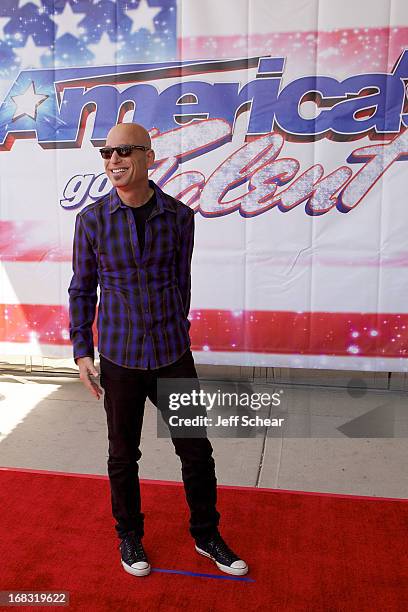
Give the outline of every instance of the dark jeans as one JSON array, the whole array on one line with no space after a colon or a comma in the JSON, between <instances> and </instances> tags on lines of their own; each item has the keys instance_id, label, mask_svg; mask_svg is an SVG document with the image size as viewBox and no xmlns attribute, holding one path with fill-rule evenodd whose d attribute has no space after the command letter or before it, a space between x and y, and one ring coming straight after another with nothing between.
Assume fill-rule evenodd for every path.
<instances>
[{"instance_id":1,"label":"dark jeans","mask_svg":"<svg viewBox=\"0 0 408 612\"><path fill-rule=\"evenodd\" d=\"M141 511L141 502L138 472L138 462L141 457L140 442L146 396L157 406L157 378L197 378L192 352L188 349L179 360L167 366L153 370L130 369L117 365L100 355L100 383L104 390L104 406L107 417L109 452L107 465L110 483L112 511L116 523L115 528L120 538L132 531L141 537L144 533L144 515ZM181 438L171 437L176 453L180 458L182 475L186 497L190 510L190 533L196 539L212 534L217 531L220 516L216 509L216 480L212 446L208 438Z\"/></svg>"}]
</instances>

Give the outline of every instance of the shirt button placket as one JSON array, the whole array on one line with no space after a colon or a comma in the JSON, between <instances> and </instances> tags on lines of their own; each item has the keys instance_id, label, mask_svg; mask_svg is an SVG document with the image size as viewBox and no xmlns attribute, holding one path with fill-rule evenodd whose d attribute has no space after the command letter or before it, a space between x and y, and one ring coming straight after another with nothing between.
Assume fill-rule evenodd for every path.
<instances>
[{"instance_id":1,"label":"shirt button placket","mask_svg":"<svg viewBox=\"0 0 408 612\"><path fill-rule=\"evenodd\" d=\"M151 317L149 305L149 296L147 284L146 271L142 265L140 268L140 274L143 304L144 316L146 338L145 345L146 349L145 354L143 357L144 367L149 367L149 363L151 360L152 349L151 328Z\"/></svg>"}]
</instances>

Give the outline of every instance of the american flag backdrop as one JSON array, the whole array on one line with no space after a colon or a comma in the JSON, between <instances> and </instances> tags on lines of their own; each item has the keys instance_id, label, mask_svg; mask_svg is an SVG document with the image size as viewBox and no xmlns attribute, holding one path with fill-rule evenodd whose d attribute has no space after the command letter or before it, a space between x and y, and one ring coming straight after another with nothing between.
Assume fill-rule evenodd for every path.
<instances>
[{"instance_id":1,"label":"american flag backdrop","mask_svg":"<svg viewBox=\"0 0 408 612\"><path fill-rule=\"evenodd\" d=\"M1 63L1 78L13 78L20 69L30 67L92 66L97 64L124 63L132 61L159 61L177 57L177 11L176 0L60 0L3 0L0 7Z\"/></svg>"},{"instance_id":2,"label":"american flag backdrop","mask_svg":"<svg viewBox=\"0 0 408 612\"><path fill-rule=\"evenodd\" d=\"M52 141L40 135L46 121L62 134L69 127L79 86L84 97L94 89L106 100L112 86L122 93L133 84L155 86L157 109L166 108L166 93L179 82L186 83L178 100L167 102L169 118L136 104L136 114L124 104L120 120L129 121L140 112L152 136L158 163L151 176L168 192L181 197L196 210L196 243L193 264L191 336L198 363L407 371L408 309L408 251L406 198L408 165L403 122L399 128L356 134L326 132L312 138L292 137L284 123L286 108L278 109L283 119L249 138L250 108L244 106L230 116L226 112L236 82L242 87L256 79L261 57L278 60L265 76L282 72L279 92L313 75L331 79L330 87L357 75L362 84L360 91L348 91L344 103L362 95L381 95L370 75L392 75L384 84L387 99L397 95L389 84L408 41L408 7L405 0L356 1L296 0L287 3L264 0L89 0L3 0L0 4L0 124L3 136L0 155L0 355L72 356L68 332L67 289L71 275L72 241L75 216L79 209L109 189L96 148L103 140L104 126L113 125L119 117L90 107L74 137ZM401 143L398 155L376 175L368 163L375 153L369 147L389 145L398 137ZM299 107L300 118L316 121L316 97L309 96ZM211 117L194 91L206 93L205 85L220 85L208 98L214 109ZM312 188L321 178L338 176L338 188ZM178 119L177 109L184 104L198 109L186 120ZM405 94L388 108L407 113ZM395 78L395 92L405 88L408 71ZM47 114L52 96L58 100L58 111ZM360 116L363 121L375 112L373 102ZM330 105L341 104L341 94L332 94ZM374 150L378 158L387 156L389 149ZM269 102L260 101L260 117ZM358 203L347 208L347 197Z\"/></svg>"}]
</instances>

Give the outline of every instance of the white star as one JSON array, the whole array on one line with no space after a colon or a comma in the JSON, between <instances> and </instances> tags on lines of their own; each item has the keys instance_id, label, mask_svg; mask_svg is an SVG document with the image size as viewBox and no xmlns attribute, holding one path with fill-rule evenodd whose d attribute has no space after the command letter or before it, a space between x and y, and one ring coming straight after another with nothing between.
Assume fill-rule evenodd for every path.
<instances>
[{"instance_id":1,"label":"white star","mask_svg":"<svg viewBox=\"0 0 408 612\"><path fill-rule=\"evenodd\" d=\"M26 5L30 3L36 5L39 9L43 8L41 0L18 0L18 6L17 8L19 9Z\"/></svg>"},{"instance_id":2,"label":"white star","mask_svg":"<svg viewBox=\"0 0 408 612\"><path fill-rule=\"evenodd\" d=\"M30 84L27 88L24 93L15 96L11 96L17 107L12 119L14 121L25 114L35 120L36 120L37 109L39 105L45 101L50 96L36 93L33 81Z\"/></svg>"},{"instance_id":3,"label":"white star","mask_svg":"<svg viewBox=\"0 0 408 612\"><path fill-rule=\"evenodd\" d=\"M20 60L20 64L21 68L36 67L40 66L40 59L41 55L45 52L46 48L36 46L32 34L27 39L26 45L23 47L14 47L14 52Z\"/></svg>"},{"instance_id":4,"label":"white star","mask_svg":"<svg viewBox=\"0 0 408 612\"><path fill-rule=\"evenodd\" d=\"M147 0L140 0L138 7L132 8L127 8L127 13L132 21L132 29L130 33L131 34L143 28L147 29L151 33L153 34L155 30L154 19L162 9L159 7L150 7ZM135 13L134 17L130 16L131 11Z\"/></svg>"},{"instance_id":5,"label":"white star","mask_svg":"<svg viewBox=\"0 0 408 612\"><path fill-rule=\"evenodd\" d=\"M99 43L92 43L88 44L88 48L92 51L99 65L100 64L111 64L116 62L115 56L117 49L116 43L112 43L110 40L107 32L104 32L101 37Z\"/></svg>"},{"instance_id":6,"label":"white star","mask_svg":"<svg viewBox=\"0 0 408 612\"><path fill-rule=\"evenodd\" d=\"M4 28L9 21L10 21L10 17L0 17L0 30L3 34L4 32Z\"/></svg>"},{"instance_id":7,"label":"white star","mask_svg":"<svg viewBox=\"0 0 408 612\"><path fill-rule=\"evenodd\" d=\"M61 38L64 34L68 33L76 36L79 22L83 19L86 13L74 13L69 3L69 1L65 6L63 12L60 14L54 14L53 19L56 25L57 25L56 38Z\"/></svg>"}]
</instances>

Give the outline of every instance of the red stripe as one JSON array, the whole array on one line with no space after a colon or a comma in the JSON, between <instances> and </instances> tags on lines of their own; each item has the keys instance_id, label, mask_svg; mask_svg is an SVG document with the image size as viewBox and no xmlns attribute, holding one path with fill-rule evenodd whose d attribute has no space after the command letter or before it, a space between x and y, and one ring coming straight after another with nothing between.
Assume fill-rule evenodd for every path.
<instances>
[{"instance_id":1,"label":"red stripe","mask_svg":"<svg viewBox=\"0 0 408 612\"><path fill-rule=\"evenodd\" d=\"M20 261L33 262L42 261L65 262L72 260L72 245L60 246L60 239L56 233L54 240L50 240L50 236L45 227L43 221L29 220L23 220L21 221L0 221L0 257L1 261L8 261L15 262Z\"/></svg>"},{"instance_id":2,"label":"red stripe","mask_svg":"<svg viewBox=\"0 0 408 612\"><path fill-rule=\"evenodd\" d=\"M340 28L333 31L315 30L260 33L247 33L229 34L213 36L209 45L208 36L178 37L178 49L179 57L187 57L191 59L203 59L203 48L207 59L218 59L240 57L249 50L250 56L263 55L266 48L274 55L290 57L291 65L300 65L304 68L309 64L315 66L315 54L319 52L319 65L321 69L342 70L346 64L350 74L357 70L372 70L372 64L364 55L364 46L376 48L377 71L391 71L394 63L406 45L408 27L404 26L393 28L387 26L359 29L357 34L355 28ZM329 49L337 49L338 53L332 54L321 53ZM346 35L347 45L342 45L341 40ZM361 39L364 33L364 44Z\"/></svg>"},{"instance_id":3,"label":"red stripe","mask_svg":"<svg viewBox=\"0 0 408 612\"><path fill-rule=\"evenodd\" d=\"M331 313L326 312L238 311L208 309L191 311L192 322L191 333L193 350L200 351L244 352L311 355L380 357L396 358L407 357L408 331L408 314ZM36 333L35 338L40 344L69 345L68 328L68 311L66 306L50 305L0 304L0 342L28 342L33 339L32 332ZM94 323L95 346L97 342L97 331Z\"/></svg>"}]
</instances>

